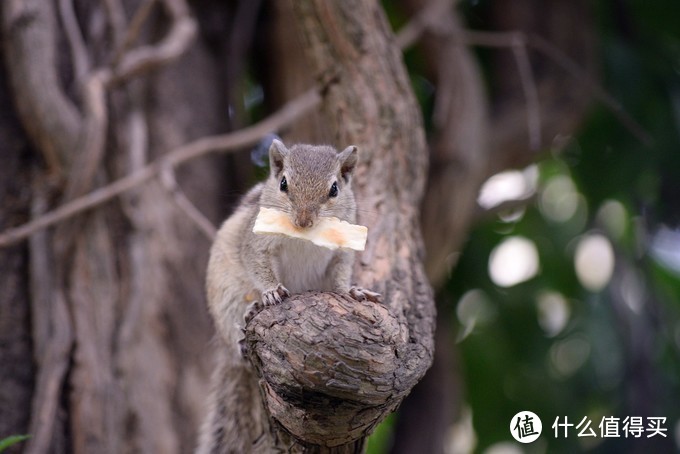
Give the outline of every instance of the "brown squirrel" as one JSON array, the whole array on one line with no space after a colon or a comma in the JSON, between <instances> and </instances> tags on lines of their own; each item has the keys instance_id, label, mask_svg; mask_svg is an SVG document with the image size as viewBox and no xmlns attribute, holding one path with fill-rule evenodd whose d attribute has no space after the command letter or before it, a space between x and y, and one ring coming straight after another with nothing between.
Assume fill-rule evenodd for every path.
<instances>
[{"instance_id":1,"label":"brown squirrel","mask_svg":"<svg viewBox=\"0 0 680 454\"><path fill-rule=\"evenodd\" d=\"M246 194L232 215L223 223L212 246L207 274L207 293L209 309L224 345L219 353L219 364L213 377L213 392L210 398L210 411L201 433L198 452L253 452L272 448L266 414L255 377L248 363L242 359L239 344L243 336L240 321L247 321L263 307L280 303L291 294L313 290L349 293L354 299L380 301L378 293L350 285L354 255L352 251L325 249L307 241L280 235L256 235L252 230L260 207L274 208L288 214L298 228L311 228L320 217L335 217L351 223L356 222L356 203L351 187L351 178L358 159L357 147L351 146L340 152L329 146L295 145L289 148L275 139L269 149L270 175L266 181L257 185Z\"/></svg>"}]
</instances>

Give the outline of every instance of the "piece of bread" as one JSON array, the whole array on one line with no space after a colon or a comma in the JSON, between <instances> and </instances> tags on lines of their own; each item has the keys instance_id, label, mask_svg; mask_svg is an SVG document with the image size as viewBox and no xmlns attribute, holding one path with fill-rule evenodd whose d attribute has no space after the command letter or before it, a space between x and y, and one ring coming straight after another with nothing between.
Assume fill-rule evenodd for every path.
<instances>
[{"instance_id":1,"label":"piece of bread","mask_svg":"<svg viewBox=\"0 0 680 454\"><path fill-rule=\"evenodd\" d=\"M307 229L301 229L295 226L286 213L273 209L261 207L252 230L257 234L281 234L296 238L307 240L317 245L331 249L344 248L363 251L365 247L368 227L351 224L334 217L320 217L315 225Z\"/></svg>"}]
</instances>

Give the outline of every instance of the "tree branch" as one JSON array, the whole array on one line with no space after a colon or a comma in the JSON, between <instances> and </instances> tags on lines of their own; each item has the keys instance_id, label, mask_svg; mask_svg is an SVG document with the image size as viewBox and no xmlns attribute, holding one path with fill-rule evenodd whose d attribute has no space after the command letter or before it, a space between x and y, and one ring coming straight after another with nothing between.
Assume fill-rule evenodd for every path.
<instances>
[{"instance_id":1,"label":"tree branch","mask_svg":"<svg viewBox=\"0 0 680 454\"><path fill-rule=\"evenodd\" d=\"M138 47L123 54L118 64L113 67L106 84L114 85L122 83L134 77L163 65L175 59L184 53L196 34L197 25L194 19L190 16L186 3L182 0L162 0L172 19L172 25L168 33L161 42L154 46L147 45Z\"/></svg>"},{"instance_id":2,"label":"tree branch","mask_svg":"<svg viewBox=\"0 0 680 454\"><path fill-rule=\"evenodd\" d=\"M176 180L174 170L171 166L163 166L161 169L160 179L163 186L172 198L172 199L179 209L191 220L211 243L214 239L217 232L216 228L200 211L188 198L184 193Z\"/></svg>"},{"instance_id":3,"label":"tree branch","mask_svg":"<svg viewBox=\"0 0 680 454\"><path fill-rule=\"evenodd\" d=\"M650 146L653 142L651 135L636 121L628 114L618 101L599 85L575 62L559 49L546 40L535 34L527 35L520 31L504 32L483 32L466 30L461 37L463 43L469 45L504 48L514 48L520 43L536 50L558 65L573 78L589 91L592 95L606 106L636 139L646 146Z\"/></svg>"},{"instance_id":4,"label":"tree branch","mask_svg":"<svg viewBox=\"0 0 680 454\"><path fill-rule=\"evenodd\" d=\"M73 200L24 225L10 229L0 234L0 247L4 247L25 239L34 233L58 223L86 210L96 207L158 176L163 165L177 166L185 162L213 152L232 152L254 144L267 134L281 130L319 104L320 97L316 89L312 89L283 106L280 110L258 123L233 133L202 138L173 150L131 174L86 195Z\"/></svg>"},{"instance_id":5,"label":"tree branch","mask_svg":"<svg viewBox=\"0 0 680 454\"><path fill-rule=\"evenodd\" d=\"M90 69L90 63L89 58L82 34L74 9L73 0L59 0L59 10L60 16L70 49L73 63L75 78L78 84L82 83L83 79Z\"/></svg>"},{"instance_id":6,"label":"tree branch","mask_svg":"<svg viewBox=\"0 0 680 454\"><path fill-rule=\"evenodd\" d=\"M105 77L102 71L97 71L87 77L83 87L83 101L84 119L79 140L79 145L76 149L72 150L73 160L65 193L64 200L68 201L87 192L92 186L96 173L105 154L106 136L108 125L108 110L104 82Z\"/></svg>"},{"instance_id":7,"label":"tree branch","mask_svg":"<svg viewBox=\"0 0 680 454\"><path fill-rule=\"evenodd\" d=\"M458 249L468 229L478 189L484 178L489 158L488 142L489 120L487 101L481 75L469 48L460 44L460 35L464 32L451 2L414 0L406 4L405 8L416 12L416 16L424 15L430 19L421 32L436 30L423 38L422 47L428 73L436 79L437 88L434 103L433 121L434 129L430 143L430 165L426 193L421 205L421 222L426 250L425 264L429 280L436 287L443 283L450 269L450 255ZM428 9L437 14L427 14ZM442 3L447 7L442 9Z\"/></svg>"},{"instance_id":8,"label":"tree branch","mask_svg":"<svg viewBox=\"0 0 680 454\"><path fill-rule=\"evenodd\" d=\"M115 47L119 47L123 41L123 35L126 24L125 12L121 0L104 0L103 3L111 30L112 40Z\"/></svg>"},{"instance_id":9,"label":"tree branch","mask_svg":"<svg viewBox=\"0 0 680 454\"><path fill-rule=\"evenodd\" d=\"M23 124L36 148L42 152L50 170L59 175L63 172L62 167L71 163L71 151L76 148L81 127L81 118L76 106L71 102L61 88L57 71L57 58L55 50L56 36L55 30L56 24L53 2L40 0L6 0L1 2L5 45L6 64L14 94L14 99Z\"/></svg>"},{"instance_id":10,"label":"tree branch","mask_svg":"<svg viewBox=\"0 0 680 454\"><path fill-rule=\"evenodd\" d=\"M318 80L334 80L324 93L323 114L337 145L357 143L362 153L352 184L358 203L358 222L368 227L368 248L356 258L354 275L359 285L382 292L385 306L345 300L344 307L335 293L304 294L261 312L246 325L246 337L249 355L258 373L261 392L277 433L270 434L276 447L290 446L339 452L354 452L371 430L398 405L403 397L424 374L432 362L435 307L422 262L423 248L418 216L427 171L427 150L421 116L401 56L379 4L360 0L337 2L302 0L294 3L296 18L304 35L310 64ZM269 418L254 423L267 427ZM339 410L329 418L328 407ZM279 343L290 332L288 344Z\"/></svg>"},{"instance_id":11,"label":"tree branch","mask_svg":"<svg viewBox=\"0 0 680 454\"><path fill-rule=\"evenodd\" d=\"M535 34L527 35L521 31L501 32L489 32L465 30L457 37L463 44L477 46L503 48L509 48L513 51L519 70L522 87L527 104L527 123L531 151L540 148L540 110L538 106L538 92L534 81L526 48L530 47L544 55L559 66L579 83L590 91L592 95L606 106L616 117L623 126L644 145L651 146L653 140L650 134L628 114L618 101L599 85L575 62L559 49L546 40ZM439 35L451 33L450 29L441 26L441 17L451 6L450 2L443 0L433 0L425 7L398 32L397 41L402 49L412 46L427 31Z\"/></svg>"},{"instance_id":12,"label":"tree branch","mask_svg":"<svg viewBox=\"0 0 680 454\"><path fill-rule=\"evenodd\" d=\"M421 377L422 369L415 364L405 364L403 358L414 357L419 345L409 342L406 331L400 326L400 320L386 305L365 301L359 302L346 295L316 292L293 295L282 304L261 312L248 324L246 336L249 357L262 379L264 400L275 422L306 442L319 446L334 447L351 443L370 432L385 414L389 414Z\"/></svg>"},{"instance_id":13,"label":"tree branch","mask_svg":"<svg viewBox=\"0 0 680 454\"><path fill-rule=\"evenodd\" d=\"M30 257L32 332L32 339L34 344L35 360L39 366L36 379L35 392L32 403L30 429L31 437L26 448L26 454L40 454L48 451L52 443L56 418L59 408L61 391L68 366L69 357L74 341L73 329L63 292L58 286L54 257L50 254L49 237L47 232L40 232L31 238L29 243ZM34 172L33 191L34 195L31 212L33 219L42 216L47 207L47 190L37 182L39 178L38 172Z\"/></svg>"},{"instance_id":14,"label":"tree branch","mask_svg":"<svg viewBox=\"0 0 680 454\"><path fill-rule=\"evenodd\" d=\"M158 0L145 0L138 8L134 14L120 43L119 43L113 59L113 66L119 66L120 62L124 55L132 45L139 37L143 26Z\"/></svg>"},{"instance_id":15,"label":"tree branch","mask_svg":"<svg viewBox=\"0 0 680 454\"><path fill-rule=\"evenodd\" d=\"M599 85L575 62L559 49L546 40L537 35L531 35L527 42L529 46L542 53L551 59L585 87L616 116L620 123L627 129L644 145L648 147L652 146L654 141L650 133L628 114L621 104L610 94Z\"/></svg>"},{"instance_id":16,"label":"tree branch","mask_svg":"<svg viewBox=\"0 0 680 454\"><path fill-rule=\"evenodd\" d=\"M437 34L447 34L450 30L446 27L441 27L441 18L448 16L450 10L454 5L453 0L433 0L428 2L427 6L420 9L416 15L405 25L397 32L395 37L397 45L403 50L412 47L426 31L436 31Z\"/></svg>"},{"instance_id":17,"label":"tree branch","mask_svg":"<svg viewBox=\"0 0 680 454\"><path fill-rule=\"evenodd\" d=\"M525 42L516 37L512 45L512 49L518 68L521 83L527 106L527 127L529 139L529 149L534 152L538 152L542 144L541 135L541 122L539 98Z\"/></svg>"}]
</instances>

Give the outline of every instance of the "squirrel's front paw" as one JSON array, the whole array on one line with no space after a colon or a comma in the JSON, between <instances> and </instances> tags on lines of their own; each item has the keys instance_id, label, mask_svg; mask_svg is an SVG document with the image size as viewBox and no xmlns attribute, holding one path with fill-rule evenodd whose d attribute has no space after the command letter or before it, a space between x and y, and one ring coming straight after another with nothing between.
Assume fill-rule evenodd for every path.
<instances>
[{"instance_id":1,"label":"squirrel's front paw","mask_svg":"<svg viewBox=\"0 0 680 454\"><path fill-rule=\"evenodd\" d=\"M263 292L262 297L262 303L266 306L271 306L282 303L284 299L290 296L290 292L280 283L276 288Z\"/></svg>"},{"instance_id":2,"label":"squirrel's front paw","mask_svg":"<svg viewBox=\"0 0 680 454\"><path fill-rule=\"evenodd\" d=\"M382 297L380 293L375 292L359 287L354 286L348 291L351 297L358 301L362 301L366 300L377 303L382 303Z\"/></svg>"}]
</instances>

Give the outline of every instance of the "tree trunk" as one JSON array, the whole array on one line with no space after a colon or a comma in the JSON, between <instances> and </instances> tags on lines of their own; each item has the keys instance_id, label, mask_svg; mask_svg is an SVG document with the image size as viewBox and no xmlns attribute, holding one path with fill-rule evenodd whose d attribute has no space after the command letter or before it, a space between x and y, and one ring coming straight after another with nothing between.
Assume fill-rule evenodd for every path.
<instances>
[{"instance_id":1,"label":"tree trunk","mask_svg":"<svg viewBox=\"0 0 680 454\"><path fill-rule=\"evenodd\" d=\"M35 233L27 245L15 246L2 255L3 278L9 278L0 305L2 324L13 325L2 332L13 348L4 355L0 388L13 393L0 407L15 409L16 414L0 416L0 438L15 433L31 433L25 453L192 452L207 390L211 356L205 353L213 333L204 300L204 271L210 242L175 204L175 194L155 180L116 201L58 225L54 230ZM116 1L101 4L41 1L7 1L2 4L5 73L11 81L14 105L36 150L43 156L27 153L13 130L10 111L0 119L5 154L3 171L12 172L13 178L2 178L3 201L2 228L16 225L30 213L33 217L137 169L176 146L226 129L227 101L213 94L222 81L219 66L224 55L210 51L202 36L179 60L196 28L182 1L131 2L129 11ZM178 168L179 187L213 222L222 217L220 186L227 170L223 159L206 158ZM141 26L130 43L121 43L134 14ZM30 378L35 367L35 387ZM23 192L15 194L19 183Z\"/></svg>"},{"instance_id":2,"label":"tree trunk","mask_svg":"<svg viewBox=\"0 0 680 454\"><path fill-rule=\"evenodd\" d=\"M309 69L309 64L304 51L303 38L300 28L295 26L295 17L293 9L293 0L267 0L264 25L255 54L260 57L258 62L262 73L260 78L265 94L265 101L269 110L276 110L289 101L301 95L316 83L314 75ZM329 125L317 112L313 111L302 117L281 134L286 143L308 143L312 144L331 143L332 137Z\"/></svg>"},{"instance_id":3,"label":"tree trunk","mask_svg":"<svg viewBox=\"0 0 680 454\"><path fill-rule=\"evenodd\" d=\"M355 279L360 285L381 292L386 304L359 303L331 294L308 294L294 296L284 304L265 309L246 326L246 340L250 358L256 368L277 445L288 449L312 451L355 452L363 447L363 440L382 419L394 410L431 364L433 352L434 304L422 262L423 247L419 226L419 204L423 193L427 166L427 154L419 108L416 103L397 47L379 4L372 2L352 1L342 2L302 1L295 3L295 14L304 34L310 64L323 85L323 119L331 131L338 148L352 143L360 147L362 159L353 182L358 201L358 222L369 227L368 248L356 258Z\"/></svg>"},{"instance_id":4,"label":"tree trunk","mask_svg":"<svg viewBox=\"0 0 680 454\"><path fill-rule=\"evenodd\" d=\"M19 244L0 252L0 353L0 440L6 435L27 433L30 416L30 405L33 392L35 367L31 360L33 344L31 339L29 277L26 272L29 263L28 248L26 244ZM0 212L0 230L28 221L30 214L31 180L31 151L14 112L8 108L3 108L0 114L0 141L2 145L0 173L0 198L2 205ZM10 94L4 71L0 71L0 106L11 106ZM8 452L20 452L16 449Z\"/></svg>"}]
</instances>

